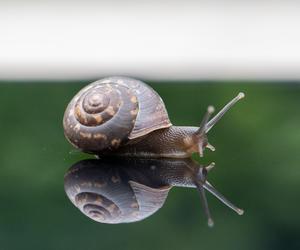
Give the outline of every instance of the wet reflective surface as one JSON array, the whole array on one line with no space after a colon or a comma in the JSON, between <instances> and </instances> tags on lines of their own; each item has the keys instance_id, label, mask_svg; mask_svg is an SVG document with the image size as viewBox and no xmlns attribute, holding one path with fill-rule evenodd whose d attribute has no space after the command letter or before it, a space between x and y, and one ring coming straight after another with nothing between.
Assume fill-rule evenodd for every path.
<instances>
[{"instance_id":1,"label":"wet reflective surface","mask_svg":"<svg viewBox=\"0 0 300 250\"><path fill-rule=\"evenodd\" d=\"M171 159L165 158L161 159L121 158L114 157L112 158L102 158L98 160L84 160L77 163L72 166L65 175L65 192L73 204L84 214L93 220L103 223L114 224L141 221L156 212L162 207L167 197L168 193L172 187L192 187L197 188L205 213L207 217L209 226L213 226L213 220L210 213L205 193L205 189L209 191L229 207L241 215L243 211L235 206L216 190L207 180L207 173L216 165L213 163L205 167L198 164L190 159Z\"/></svg>"},{"instance_id":2,"label":"wet reflective surface","mask_svg":"<svg viewBox=\"0 0 300 250\"><path fill-rule=\"evenodd\" d=\"M208 179L214 186L231 200L245 210L244 216L238 216L211 195L206 195L215 223L214 229L208 229L196 189L180 188L174 187L169 191L167 200L159 211L146 219L135 223L110 225L95 222L83 215L70 201L64 191L64 176L70 166L81 160L94 157L75 151L64 138L62 126L63 113L67 104L74 94L89 81L76 84L0 84L0 111L1 155L0 159L1 203L0 208L1 216L0 231L1 249L87 249L146 249L194 249L198 248L221 249L299 249L300 216L299 212L300 204L300 170L299 166L300 124L299 108L300 104L300 89L298 85L290 84L212 84L174 84L164 85L152 84L164 100L172 123L178 125L198 125L208 105L214 105L217 110L221 107L233 96L242 90L246 94L246 98L226 115L208 134L211 144L217 148L215 152L205 151L205 157L200 161L205 166L212 162L216 162L216 168L209 173Z\"/></svg>"}]
</instances>

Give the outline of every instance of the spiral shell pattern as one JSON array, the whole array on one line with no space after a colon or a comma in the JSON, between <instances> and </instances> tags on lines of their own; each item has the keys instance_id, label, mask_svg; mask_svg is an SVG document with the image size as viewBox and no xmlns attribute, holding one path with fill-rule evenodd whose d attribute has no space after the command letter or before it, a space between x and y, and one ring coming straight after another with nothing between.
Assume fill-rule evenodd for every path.
<instances>
[{"instance_id":1,"label":"spiral shell pattern","mask_svg":"<svg viewBox=\"0 0 300 250\"><path fill-rule=\"evenodd\" d=\"M116 148L120 146L121 142L125 140L133 129L135 120L138 113L138 107L137 98L130 88L114 83L108 84L98 84L90 85L78 93L73 99L67 108L64 118L64 125L65 135L72 144L84 151L91 152L97 152L105 148Z\"/></svg>"},{"instance_id":2,"label":"spiral shell pattern","mask_svg":"<svg viewBox=\"0 0 300 250\"><path fill-rule=\"evenodd\" d=\"M119 218L121 214L121 211L119 207L117 207L115 203L101 195L93 193L79 193L75 198L75 202L78 208L86 215L95 221L104 223L107 222L114 223L112 222L117 222L117 218Z\"/></svg>"},{"instance_id":3,"label":"spiral shell pattern","mask_svg":"<svg viewBox=\"0 0 300 250\"><path fill-rule=\"evenodd\" d=\"M126 165L118 167L114 164L103 163L97 160L84 160L74 165L65 175L65 190L67 195L71 201L80 211L91 219L98 222L112 224L133 222L141 220L156 212L164 203L169 191L170 187L165 185L156 188L150 187L141 183L131 180L130 174L127 170ZM143 173L138 174L143 176Z\"/></svg>"},{"instance_id":4,"label":"spiral shell pattern","mask_svg":"<svg viewBox=\"0 0 300 250\"><path fill-rule=\"evenodd\" d=\"M166 109L162 100L154 90L143 82L131 78L123 77L109 77L92 83L84 88L72 99L65 112L63 123L66 138L76 147L86 152L96 153L104 149L111 148L117 148L129 140L143 136L155 130L171 126Z\"/></svg>"}]
</instances>

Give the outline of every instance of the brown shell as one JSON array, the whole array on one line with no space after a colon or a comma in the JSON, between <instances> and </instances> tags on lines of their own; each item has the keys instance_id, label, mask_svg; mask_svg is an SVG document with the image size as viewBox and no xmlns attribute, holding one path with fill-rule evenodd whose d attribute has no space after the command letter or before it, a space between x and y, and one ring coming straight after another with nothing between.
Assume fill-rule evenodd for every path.
<instances>
[{"instance_id":1,"label":"brown shell","mask_svg":"<svg viewBox=\"0 0 300 250\"><path fill-rule=\"evenodd\" d=\"M151 187L132 180L130 176L132 173L124 167L109 163L95 160L85 160L74 165L65 176L64 184L66 193L73 204L84 214L93 220L98 222L111 224L124 223L139 221L148 217L154 213L162 207L166 199L171 186L165 185L161 185L158 187ZM140 174L144 178L143 173Z\"/></svg>"},{"instance_id":2,"label":"brown shell","mask_svg":"<svg viewBox=\"0 0 300 250\"><path fill-rule=\"evenodd\" d=\"M63 123L66 137L75 146L87 152L98 152L107 148L116 148L129 139L134 139L145 135L155 130L168 127L172 125L168 117L167 111L161 98L153 89L141 81L126 77L108 77L90 84L84 88L72 99L65 112Z\"/></svg>"},{"instance_id":3,"label":"brown shell","mask_svg":"<svg viewBox=\"0 0 300 250\"><path fill-rule=\"evenodd\" d=\"M129 136L129 139L137 138L145 135L155 130L172 126L172 125L169 119L168 114L163 101L159 95L150 86L139 80L127 77L120 77L116 76L114 77L110 77L97 81L91 84L115 83L130 88L133 92L137 98L139 110L134 126L134 127Z\"/></svg>"}]
</instances>

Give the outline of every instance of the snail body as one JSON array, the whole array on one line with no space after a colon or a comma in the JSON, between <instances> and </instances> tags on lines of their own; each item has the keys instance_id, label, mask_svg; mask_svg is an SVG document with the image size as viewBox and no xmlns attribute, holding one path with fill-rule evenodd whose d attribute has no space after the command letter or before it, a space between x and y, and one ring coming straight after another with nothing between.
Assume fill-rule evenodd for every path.
<instances>
[{"instance_id":1,"label":"snail body","mask_svg":"<svg viewBox=\"0 0 300 250\"><path fill-rule=\"evenodd\" d=\"M159 159L141 158L125 158L117 157L115 158L103 158L100 160L94 159L81 161L73 165L66 173L64 183L66 194L74 205L84 214L93 220L98 222L111 224L135 222L145 219L159 210L164 204L169 192L172 187L180 187L197 188L210 226L213 224L208 207L204 191L206 189L228 206L241 215L243 211L235 206L220 194L207 180L207 174L214 165L213 163L205 167L199 165L190 159L185 159L163 158Z\"/></svg>"},{"instance_id":2,"label":"snail body","mask_svg":"<svg viewBox=\"0 0 300 250\"><path fill-rule=\"evenodd\" d=\"M201 123L200 127L195 127L173 126L169 119L168 114L163 101L157 93L149 86L141 81L126 77L108 77L90 84L81 90L71 101L66 109L63 121L65 135L72 145L85 152L101 155L114 155L135 157L158 158L164 157L175 158L185 158L190 157L192 153L197 152L202 156L205 148L215 149L208 142L206 134L226 112L239 100L244 96L242 92L226 105L216 116L209 120L210 116L213 112L213 107L209 106L205 115Z\"/></svg>"}]
</instances>

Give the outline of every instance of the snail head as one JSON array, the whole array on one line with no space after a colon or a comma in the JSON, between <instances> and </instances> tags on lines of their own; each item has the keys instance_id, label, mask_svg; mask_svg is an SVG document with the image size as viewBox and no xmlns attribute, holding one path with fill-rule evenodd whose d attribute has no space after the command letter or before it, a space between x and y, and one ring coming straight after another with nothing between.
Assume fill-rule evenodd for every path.
<instances>
[{"instance_id":1,"label":"snail head","mask_svg":"<svg viewBox=\"0 0 300 250\"><path fill-rule=\"evenodd\" d=\"M208 106L207 111L204 116L201 122L199 129L194 133L192 137L193 143L193 147L192 151L197 152L199 153L200 157L203 157L203 152L205 148L207 148L215 152L215 148L208 141L207 134L214 126L223 116L227 111L237 103L240 99L244 98L244 93L240 92L239 94L228 103L211 119L210 118L214 111L215 110L213 106Z\"/></svg>"}]
</instances>

